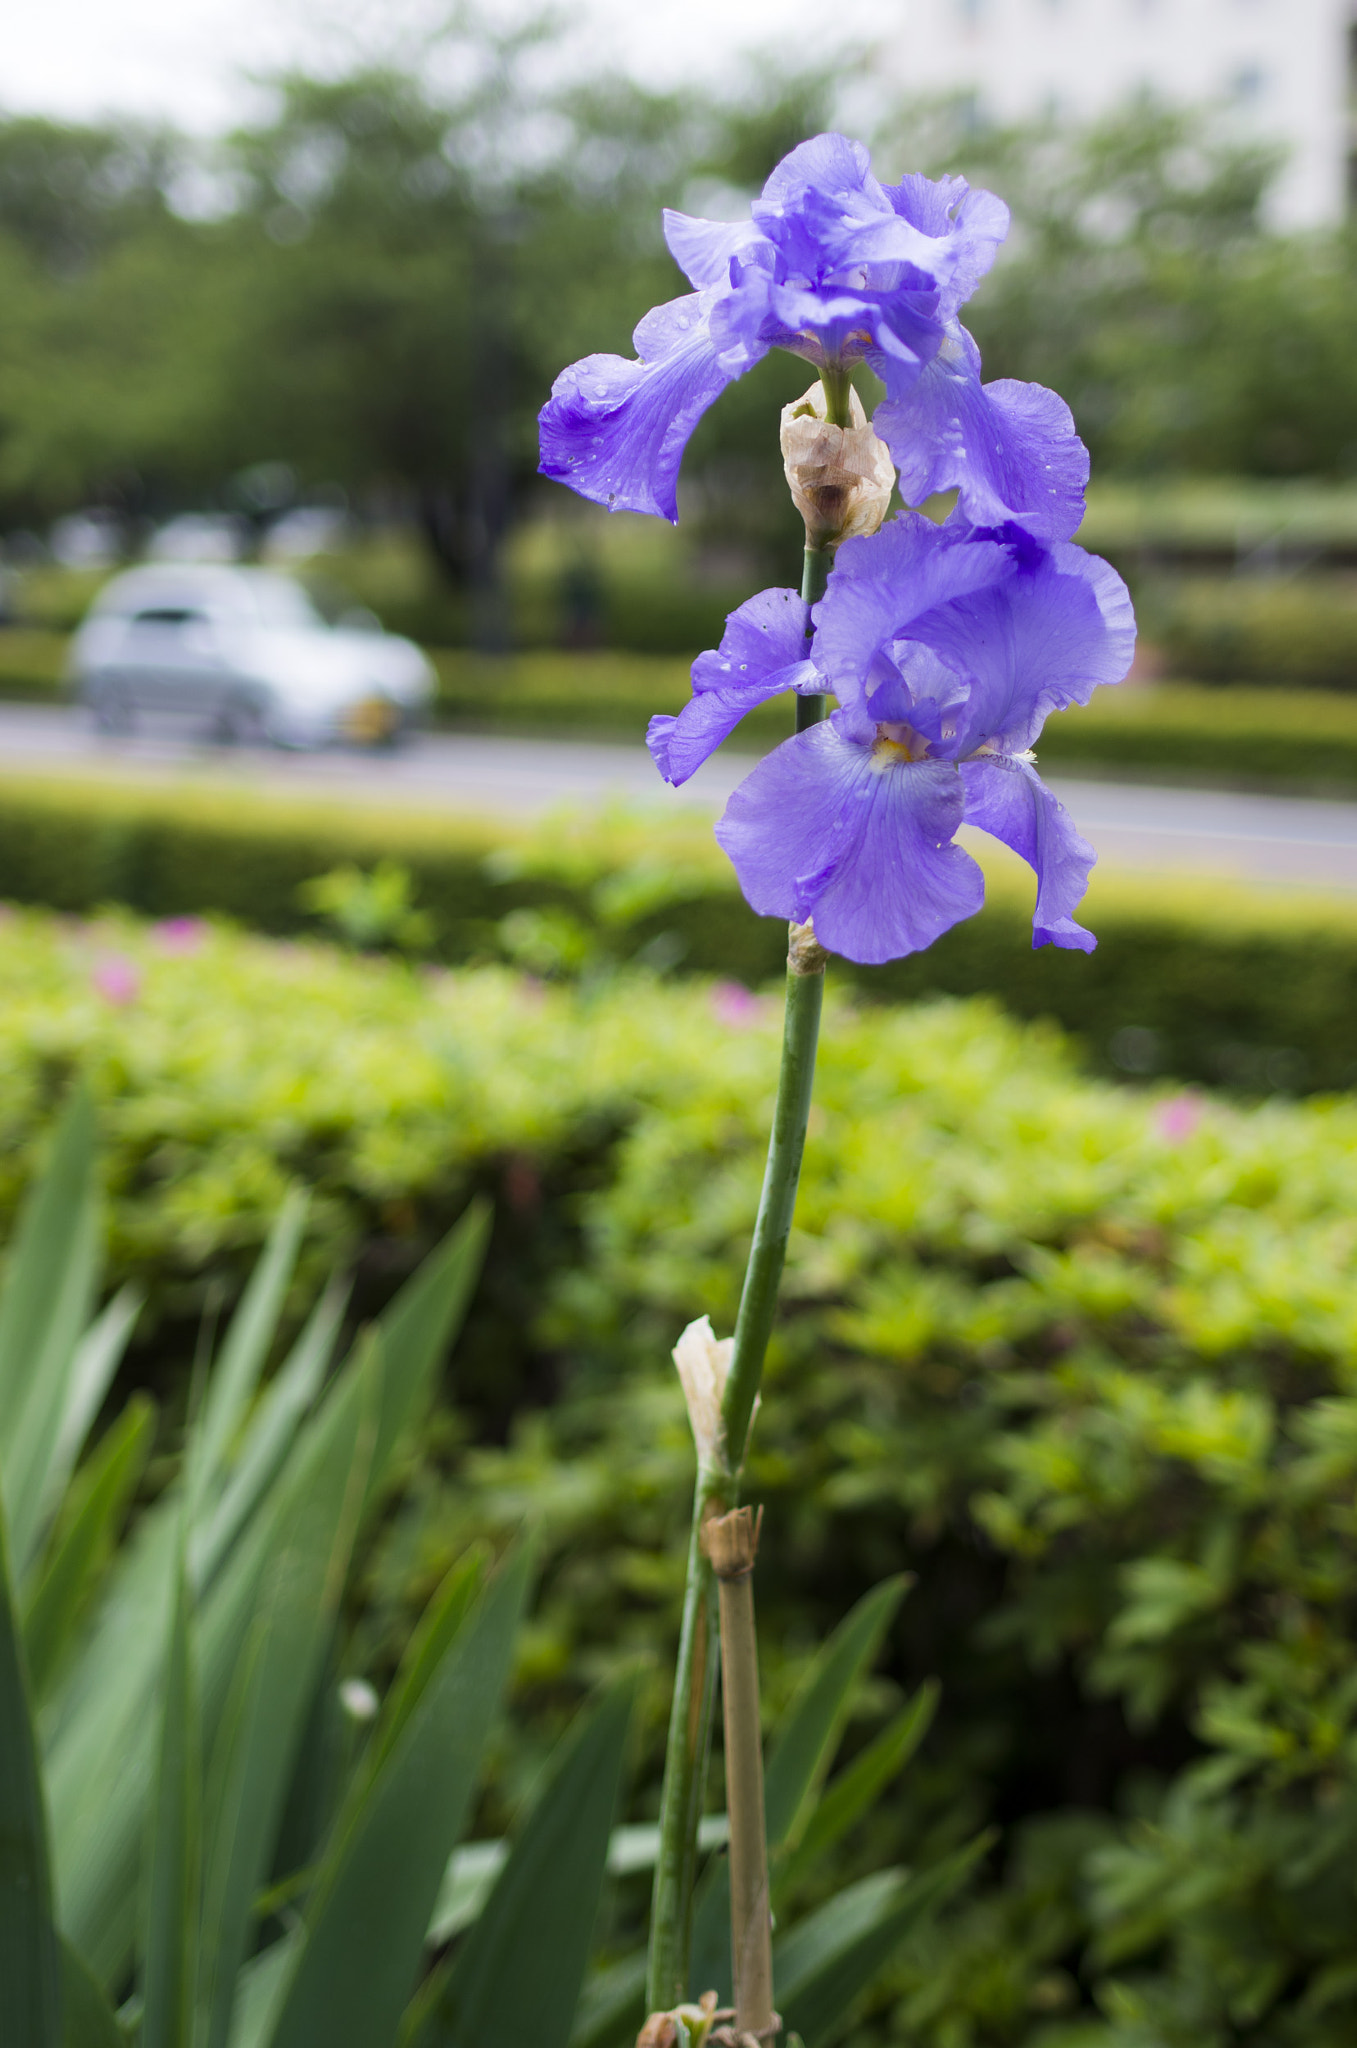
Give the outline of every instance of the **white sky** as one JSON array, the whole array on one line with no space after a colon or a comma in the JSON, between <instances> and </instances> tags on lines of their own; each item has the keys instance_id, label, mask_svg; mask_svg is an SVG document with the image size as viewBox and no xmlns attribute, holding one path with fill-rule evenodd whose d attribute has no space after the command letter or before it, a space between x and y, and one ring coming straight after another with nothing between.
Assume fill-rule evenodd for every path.
<instances>
[{"instance_id":1,"label":"white sky","mask_svg":"<svg viewBox=\"0 0 1357 2048\"><path fill-rule=\"evenodd\" d=\"M203 133L228 127L248 112L251 98L247 77L286 62L364 47L389 50L435 8L438 0L37 0L7 0L0 38L0 109L83 119L114 111L162 117ZM821 0L564 0L579 65L591 68L619 66L657 87L714 75L746 49L792 46L801 59L836 36L844 42L870 37L870 0L840 0L828 11ZM485 15L509 21L528 10L523 0L482 0Z\"/></svg>"}]
</instances>

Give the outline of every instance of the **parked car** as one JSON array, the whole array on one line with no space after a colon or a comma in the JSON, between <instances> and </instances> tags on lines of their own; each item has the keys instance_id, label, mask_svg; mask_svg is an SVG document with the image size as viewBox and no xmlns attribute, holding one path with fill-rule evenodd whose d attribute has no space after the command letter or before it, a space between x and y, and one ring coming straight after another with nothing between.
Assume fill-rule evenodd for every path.
<instances>
[{"instance_id":1,"label":"parked car","mask_svg":"<svg viewBox=\"0 0 1357 2048\"><path fill-rule=\"evenodd\" d=\"M278 571L265 568L166 564L142 566L115 577L99 595L73 641L68 675L102 731L126 734L143 712L199 713L214 736L226 742L262 740L285 746L313 746L340 739L372 743L390 742L418 718L432 700L436 678L423 652L408 640L385 633L369 614L327 625L300 583Z\"/></svg>"}]
</instances>

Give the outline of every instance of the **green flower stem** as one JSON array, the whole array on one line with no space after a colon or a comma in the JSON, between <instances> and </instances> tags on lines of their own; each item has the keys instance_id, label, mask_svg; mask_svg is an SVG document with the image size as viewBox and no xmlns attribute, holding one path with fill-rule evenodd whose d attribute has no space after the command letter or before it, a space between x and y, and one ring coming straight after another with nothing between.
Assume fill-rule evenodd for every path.
<instances>
[{"instance_id":1,"label":"green flower stem","mask_svg":"<svg viewBox=\"0 0 1357 2048\"><path fill-rule=\"evenodd\" d=\"M692 1897L714 1703L712 1572L701 1538L706 1523L737 1505L740 1469L774 1315L794 1206L808 1119L823 989L825 957L806 927L791 927L781 1070L767 1165L739 1312L723 1405L726 1464L700 1464L695 1491L683 1611L667 1745L660 1819L660 1843L654 1879L647 1979L647 2011L669 2011L688 1995Z\"/></svg>"},{"instance_id":2,"label":"green flower stem","mask_svg":"<svg viewBox=\"0 0 1357 2048\"><path fill-rule=\"evenodd\" d=\"M737 1475L743 1462L748 1432L775 1313L801 1167L814 1074L823 991L825 956L804 928L793 926L788 968L781 1070L763 1186L735 1329L732 1358L723 1401L723 1417L729 1465Z\"/></svg>"},{"instance_id":3,"label":"green flower stem","mask_svg":"<svg viewBox=\"0 0 1357 2048\"><path fill-rule=\"evenodd\" d=\"M820 374L826 402L826 419L829 424L844 428L851 425L851 372L845 367L834 368L826 367L821 370Z\"/></svg>"},{"instance_id":4,"label":"green flower stem","mask_svg":"<svg viewBox=\"0 0 1357 2048\"><path fill-rule=\"evenodd\" d=\"M805 927L791 929L781 1071L766 1171L736 1326L733 1353L723 1406L726 1454L724 1466L700 1463L693 1504L682 1619L667 1743L652 1903L647 1975L647 2011L669 2011L687 1997L697 1843L712 1730L715 1673L712 1569L703 1546L703 1528L738 1504L739 1475L775 1312L801 1166L815 1064L826 957ZM801 595L808 607L823 596L832 564L832 550L806 548ZM825 716L826 699L818 695L796 698L796 730L803 731ZM847 380L840 395L826 387L831 403L847 414Z\"/></svg>"},{"instance_id":5,"label":"green flower stem","mask_svg":"<svg viewBox=\"0 0 1357 2048\"><path fill-rule=\"evenodd\" d=\"M833 561L833 549L807 546L804 553L801 599L808 608L816 603L824 596ZM822 695L799 696L795 698L796 712L796 732L801 732L823 719L826 714L826 698ZM813 630L808 614L806 624L806 638L809 643Z\"/></svg>"}]
</instances>

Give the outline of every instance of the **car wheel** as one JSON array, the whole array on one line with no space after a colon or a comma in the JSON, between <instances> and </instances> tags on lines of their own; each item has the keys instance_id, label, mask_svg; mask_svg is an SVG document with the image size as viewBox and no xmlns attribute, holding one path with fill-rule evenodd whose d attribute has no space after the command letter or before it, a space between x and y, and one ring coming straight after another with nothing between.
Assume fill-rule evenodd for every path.
<instances>
[{"instance_id":1,"label":"car wheel","mask_svg":"<svg viewBox=\"0 0 1357 2048\"><path fill-rule=\"evenodd\" d=\"M225 698L219 707L212 726L212 738L219 744L226 746L246 745L259 742L263 736L259 709L255 703L245 696L236 695Z\"/></svg>"},{"instance_id":2,"label":"car wheel","mask_svg":"<svg viewBox=\"0 0 1357 2048\"><path fill-rule=\"evenodd\" d=\"M88 701L93 723L98 733L114 737L127 737L135 731L136 719L134 703L130 692L125 685L106 683L91 691Z\"/></svg>"}]
</instances>

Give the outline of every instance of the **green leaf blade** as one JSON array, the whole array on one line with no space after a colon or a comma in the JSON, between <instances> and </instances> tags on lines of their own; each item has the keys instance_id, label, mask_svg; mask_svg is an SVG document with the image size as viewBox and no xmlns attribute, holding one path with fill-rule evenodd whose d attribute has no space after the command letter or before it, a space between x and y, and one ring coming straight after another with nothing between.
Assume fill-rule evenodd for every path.
<instances>
[{"instance_id":1,"label":"green leaf blade","mask_svg":"<svg viewBox=\"0 0 1357 2048\"><path fill-rule=\"evenodd\" d=\"M807 2048L827 2048L849 2027L856 2003L906 1936L959 1889L990 1844L990 1836L983 1836L917 1877L900 1870L880 1872L845 1889L774 1943L774 1993L787 2031L799 2034Z\"/></svg>"},{"instance_id":2,"label":"green leaf blade","mask_svg":"<svg viewBox=\"0 0 1357 2048\"><path fill-rule=\"evenodd\" d=\"M857 1687L872 1663L911 1580L903 1574L883 1582L861 1598L822 1647L781 1724L768 1758L765 1780L765 1808L770 1852L785 1844L794 1847L837 1747Z\"/></svg>"},{"instance_id":3,"label":"green leaf blade","mask_svg":"<svg viewBox=\"0 0 1357 2048\"><path fill-rule=\"evenodd\" d=\"M143 1925L143 2010L139 2048L187 2048L191 2037L193 1968L197 1931L201 1850L199 1724L191 1605L181 1551L177 1561L173 1620L167 1654Z\"/></svg>"},{"instance_id":4,"label":"green leaf blade","mask_svg":"<svg viewBox=\"0 0 1357 2048\"><path fill-rule=\"evenodd\" d=\"M78 1482L69 1526L50 1552L24 1614L24 1638L34 1699L43 1699L67 1650L105 1558L110 1554L151 1450L157 1411L147 1396L134 1396L98 1447Z\"/></svg>"},{"instance_id":5,"label":"green leaf blade","mask_svg":"<svg viewBox=\"0 0 1357 2048\"><path fill-rule=\"evenodd\" d=\"M473 1202L459 1222L401 1290L379 1320L386 1371L383 1406L373 1458L371 1491L379 1489L394 1448L428 1397L435 1371L460 1325L477 1281L489 1236L491 1213L487 1202Z\"/></svg>"},{"instance_id":6,"label":"green leaf blade","mask_svg":"<svg viewBox=\"0 0 1357 2048\"><path fill-rule=\"evenodd\" d=\"M92 1101L86 1088L76 1087L59 1121L45 1169L28 1190L9 1250L4 1283L0 1290L0 1443L9 1443L29 1394L34 1362L44 1348L53 1307L80 1231L92 1184L95 1133Z\"/></svg>"},{"instance_id":7,"label":"green leaf blade","mask_svg":"<svg viewBox=\"0 0 1357 2048\"><path fill-rule=\"evenodd\" d=\"M826 1854L873 1805L914 1754L932 1724L939 1696L939 1686L930 1680L920 1687L911 1701L851 1765L835 1778L815 1805L796 1849L775 1875L774 1897L800 1880L822 1855Z\"/></svg>"},{"instance_id":8,"label":"green leaf blade","mask_svg":"<svg viewBox=\"0 0 1357 2048\"><path fill-rule=\"evenodd\" d=\"M310 1199L304 1190L293 1188L285 1200L238 1305L213 1370L190 1461L189 1492L195 1503L202 1500L214 1483L231 1440L242 1421L258 1382L274 1339L299 1252Z\"/></svg>"},{"instance_id":9,"label":"green leaf blade","mask_svg":"<svg viewBox=\"0 0 1357 2048\"><path fill-rule=\"evenodd\" d=\"M526 1545L501 1568L433 1671L371 1778L359 1806L345 1817L317 1885L306 1932L271 2035L271 2048L330 2048L341 2039L347 2048L389 2048L412 1991L427 1928L447 1861L468 1810L485 1742L508 1673L513 1643L526 1598L531 1562Z\"/></svg>"},{"instance_id":10,"label":"green leaf blade","mask_svg":"<svg viewBox=\"0 0 1357 2048\"><path fill-rule=\"evenodd\" d=\"M272 1548L248 1652L241 1662L213 1753L205 1819L204 1913L197 2002L197 2040L202 2048L226 2048L238 1971L245 1954L253 1901L267 1873L298 1744L330 1635L357 1527L373 1433L371 1412L357 1401L338 1407L333 1428Z\"/></svg>"},{"instance_id":11,"label":"green leaf blade","mask_svg":"<svg viewBox=\"0 0 1357 2048\"><path fill-rule=\"evenodd\" d=\"M62 2048L127 2048L127 2041L105 1996L83 1961L69 1943L63 1941L61 1946L63 2019Z\"/></svg>"},{"instance_id":12,"label":"green leaf blade","mask_svg":"<svg viewBox=\"0 0 1357 2048\"><path fill-rule=\"evenodd\" d=\"M579 1999L602 1888L635 1691L632 1681L616 1687L592 1714L581 1717L558 1751L547 1786L515 1843L487 1903L463 1941L442 1994L417 2039L420 2048L474 2048L491 2041L499 2048L566 2048Z\"/></svg>"},{"instance_id":13,"label":"green leaf blade","mask_svg":"<svg viewBox=\"0 0 1357 2048\"><path fill-rule=\"evenodd\" d=\"M61 1951L53 1914L46 1819L21 1641L8 1567L3 1520L0 1514L0 1982L5 2034L25 2048L61 2048Z\"/></svg>"}]
</instances>

